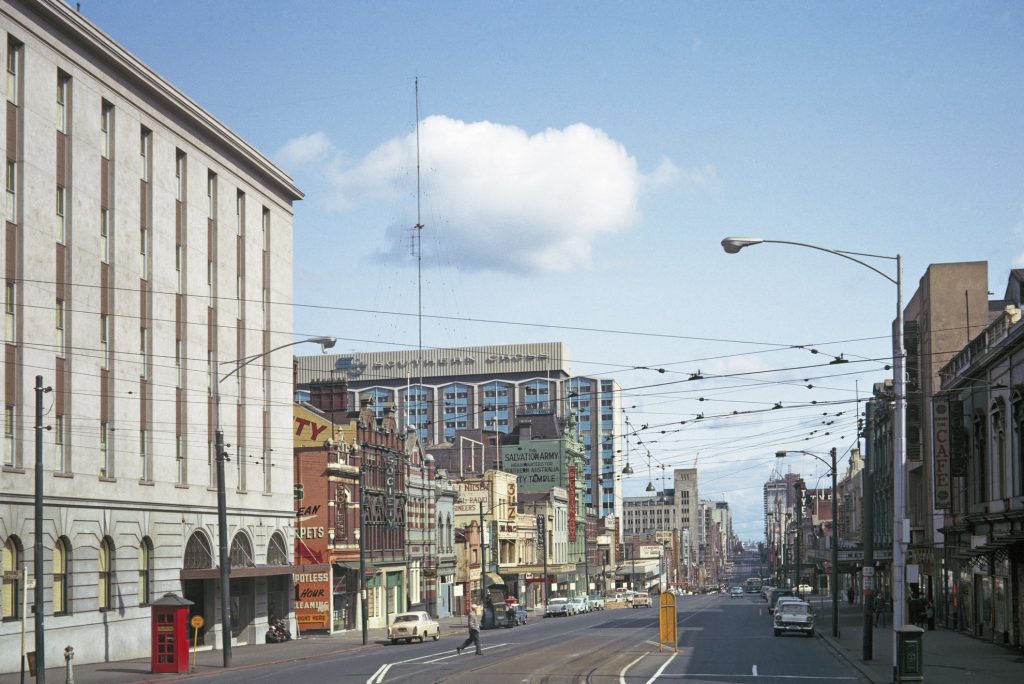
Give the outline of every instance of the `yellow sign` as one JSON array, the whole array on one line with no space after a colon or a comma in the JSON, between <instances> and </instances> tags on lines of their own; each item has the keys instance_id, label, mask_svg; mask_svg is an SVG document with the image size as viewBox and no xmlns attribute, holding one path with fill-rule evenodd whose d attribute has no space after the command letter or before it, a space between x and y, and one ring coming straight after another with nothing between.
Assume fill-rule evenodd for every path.
<instances>
[{"instance_id":1,"label":"yellow sign","mask_svg":"<svg viewBox=\"0 0 1024 684\"><path fill-rule=\"evenodd\" d=\"M326 440L331 439L337 442L343 441L349 444L355 443L355 424L337 425L332 426L331 421L323 416L302 406L296 405L293 408L294 421L293 448L312 447L323 447Z\"/></svg>"},{"instance_id":2,"label":"yellow sign","mask_svg":"<svg viewBox=\"0 0 1024 684\"><path fill-rule=\"evenodd\" d=\"M659 608L660 626L659 649L660 653L662 646L671 646L674 651L678 651L677 630L677 619L676 598L675 594L665 592L660 593Z\"/></svg>"},{"instance_id":3,"label":"yellow sign","mask_svg":"<svg viewBox=\"0 0 1024 684\"><path fill-rule=\"evenodd\" d=\"M190 620L191 626L195 629L199 629L203 627L204 623L204 618L200 615L194 615Z\"/></svg>"}]
</instances>

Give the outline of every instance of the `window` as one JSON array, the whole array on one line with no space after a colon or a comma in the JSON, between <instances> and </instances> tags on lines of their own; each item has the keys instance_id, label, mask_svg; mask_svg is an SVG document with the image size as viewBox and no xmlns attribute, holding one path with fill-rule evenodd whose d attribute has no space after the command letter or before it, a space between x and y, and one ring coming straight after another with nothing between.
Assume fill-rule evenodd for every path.
<instances>
[{"instance_id":1,"label":"window","mask_svg":"<svg viewBox=\"0 0 1024 684\"><path fill-rule=\"evenodd\" d=\"M216 174L210 172L208 175L207 189L208 201L208 217L211 221L216 219Z\"/></svg>"},{"instance_id":2,"label":"window","mask_svg":"<svg viewBox=\"0 0 1024 684\"><path fill-rule=\"evenodd\" d=\"M176 150L175 170L176 192L176 200L180 202L185 202L185 186L186 156L184 152Z\"/></svg>"},{"instance_id":3,"label":"window","mask_svg":"<svg viewBox=\"0 0 1024 684\"><path fill-rule=\"evenodd\" d=\"M144 481L149 481L152 479L150 457L148 447L148 431L142 428L139 435L139 442L141 469L140 479Z\"/></svg>"},{"instance_id":4,"label":"window","mask_svg":"<svg viewBox=\"0 0 1024 684\"><path fill-rule=\"evenodd\" d=\"M212 396L213 394L214 383L217 375L217 363L213 351L208 351L208 365L207 374L208 394Z\"/></svg>"},{"instance_id":5,"label":"window","mask_svg":"<svg viewBox=\"0 0 1024 684\"><path fill-rule=\"evenodd\" d=\"M103 158L110 159L113 151L113 106L109 103L103 102L101 106L101 153Z\"/></svg>"},{"instance_id":6,"label":"window","mask_svg":"<svg viewBox=\"0 0 1024 684\"><path fill-rule=\"evenodd\" d=\"M264 251L268 251L270 245L269 241L270 237L270 212L268 208L263 208L262 215L262 243Z\"/></svg>"},{"instance_id":7,"label":"window","mask_svg":"<svg viewBox=\"0 0 1024 684\"><path fill-rule=\"evenodd\" d=\"M150 178L150 162L152 133L144 127L140 131L140 176L141 180L148 182Z\"/></svg>"},{"instance_id":8,"label":"window","mask_svg":"<svg viewBox=\"0 0 1024 684\"><path fill-rule=\"evenodd\" d=\"M208 260L207 276L208 280L208 304L210 307L214 307L215 293L215 286L216 270L214 261Z\"/></svg>"},{"instance_id":9,"label":"window","mask_svg":"<svg viewBox=\"0 0 1024 684\"><path fill-rule=\"evenodd\" d=\"M5 179L6 197L6 221L13 223L17 223L17 166L15 161L11 160L7 160L6 165Z\"/></svg>"},{"instance_id":10,"label":"window","mask_svg":"<svg viewBox=\"0 0 1024 684\"><path fill-rule=\"evenodd\" d=\"M98 558L98 582L97 587L98 609L104 611L112 608L112 594L114 549L113 542L106 536L100 543Z\"/></svg>"},{"instance_id":11,"label":"window","mask_svg":"<svg viewBox=\"0 0 1024 684\"><path fill-rule=\"evenodd\" d=\"M64 301L58 298L55 302L55 331L56 353L58 357L63 357L65 353L64 336Z\"/></svg>"},{"instance_id":12,"label":"window","mask_svg":"<svg viewBox=\"0 0 1024 684\"><path fill-rule=\"evenodd\" d=\"M5 297L4 301L5 315L5 341L12 344L15 342L16 328L15 305L15 295L16 297L15 285L13 282L7 281L5 285Z\"/></svg>"},{"instance_id":13,"label":"window","mask_svg":"<svg viewBox=\"0 0 1024 684\"><path fill-rule=\"evenodd\" d=\"M177 294L183 294L183 247L181 244L177 244L175 248L176 287Z\"/></svg>"},{"instance_id":14,"label":"window","mask_svg":"<svg viewBox=\"0 0 1024 684\"><path fill-rule=\"evenodd\" d=\"M68 464L65 461L64 438L64 417L61 413L54 416L53 428L54 436L55 469L59 472L69 472Z\"/></svg>"},{"instance_id":15,"label":"window","mask_svg":"<svg viewBox=\"0 0 1024 684\"><path fill-rule=\"evenodd\" d=\"M138 599L139 605L147 605L151 602L151 598L153 571L153 559L152 542L148 537L144 537L140 542L138 561L139 561L138 572Z\"/></svg>"},{"instance_id":16,"label":"window","mask_svg":"<svg viewBox=\"0 0 1024 684\"><path fill-rule=\"evenodd\" d=\"M182 434L177 434L175 440L175 446L177 470L177 484L184 485L187 483L187 465L184 438Z\"/></svg>"},{"instance_id":17,"label":"window","mask_svg":"<svg viewBox=\"0 0 1024 684\"><path fill-rule=\"evenodd\" d=\"M110 210L102 207L100 221L100 257L102 262L109 263L109 240L110 218Z\"/></svg>"},{"instance_id":18,"label":"window","mask_svg":"<svg viewBox=\"0 0 1024 684\"><path fill-rule=\"evenodd\" d=\"M140 229L139 237L140 255L140 268L141 276L144 280L149 278L148 267L148 243L149 237L147 228L143 226Z\"/></svg>"},{"instance_id":19,"label":"window","mask_svg":"<svg viewBox=\"0 0 1024 684\"><path fill-rule=\"evenodd\" d=\"M6 82L7 96L8 101L15 105L19 105L19 77L21 66L21 44L9 37L7 48L6 70L7 74Z\"/></svg>"},{"instance_id":20,"label":"window","mask_svg":"<svg viewBox=\"0 0 1024 684\"><path fill-rule=\"evenodd\" d=\"M241 236L244 234L244 220L245 200L245 196L243 192L239 191L236 195L236 235Z\"/></svg>"},{"instance_id":21,"label":"window","mask_svg":"<svg viewBox=\"0 0 1024 684\"><path fill-rule=\"evenodd\" d=\"M58 615L68 614L68 559L70 546L65 537L60 537L56 541L53 551L52 562L52 583L52 596L53 614Z\"/></svg>"},{"instance_id":22,"label":"window","mask_svg":"<svg viewBox=\"0 0 1024 684\"><path fill-rule=\"evenodd\" d=\"M4 621L20 619L22 564L22 549L19 541L13 534L5 540L3 547L0 568L2 572L2 601L0 601L0 616Z\"/></svg>"},{"instance_id":23,"label":"window","mask_svg":"<svg viewBox=\"0 0 1024 684\"><path fill-rule=\"evenodd\" d=\"M147 362L148 340L148 329L142 326L140 329L139 345L140 365L140 376L144 378L147 377Z\"/></svg>"},{"instance_id":24,"label":"window","mask_svg":"<svg viewBox=\"0 0 1024 684\"><path fill-rule=\"evenodd\" d=\"M112 469L109 462L108 435L108 424L105 420L100 423L99 439L100 461L101 465L100 470L100 476L103 478L108 478L113 476Z\"/></svg>"},{"instance_id":25,"label":"window","mask_svg":"<svg viewBox=\"0 0 1024 684\"><path fill-rule=\"evenodd\" d=\"M110 357L109 350L109 316L105 314L100 314L100 350L101 356L100 360L101 368L109 368L109 361Z\"/></svg>"},{"instance_id":26,"label":"window","mask_svg":"<svg viewBox=\"0 0 1024 684\"><path fill-rule=\"evenodd\" d=\"M56 119L55 123L58 131L66 134L68 131L67 105L68 99L68 91L70 83L70 76L59 71L57 75L56 94Z\"/></svg>"},{"instance_id":27,"label":"window","mask_svg":"<svg viewBox=\"0 0 1024 684\"><path fill-rule=\"evenodd\" d=\"M57 186L55 200L55 230L57 242L64 244L66 238L65 200L66 194L65 187Z\"/></svg>"},{"instance_id":28,"label":"window","mask_svg":"<svg viewBox=\"0 0 1024 684\"><path fill-rule=\"evenodd\" d=\"M4 414L4 466L15 466L15 406L6 404Z\"/></svg>"}]
</instances>

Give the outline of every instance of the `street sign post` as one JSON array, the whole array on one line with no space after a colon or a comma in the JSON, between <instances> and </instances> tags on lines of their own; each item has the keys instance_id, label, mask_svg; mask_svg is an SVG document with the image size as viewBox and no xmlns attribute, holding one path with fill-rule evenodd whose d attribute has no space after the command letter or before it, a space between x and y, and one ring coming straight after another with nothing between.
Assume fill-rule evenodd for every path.
<instances>
[{"instance_id":1,"label":"street sign post","mask_svg":"<svg viewBox=\"0 0 1024 684\"><path fill-rule=\"evenodd\" d=\"M660 621L659 652L661 652L662 646L671 646L674 652L678 652L676 596L673 593L661 592L659 602L659 615Z\"/></svg>"}]
</instances>

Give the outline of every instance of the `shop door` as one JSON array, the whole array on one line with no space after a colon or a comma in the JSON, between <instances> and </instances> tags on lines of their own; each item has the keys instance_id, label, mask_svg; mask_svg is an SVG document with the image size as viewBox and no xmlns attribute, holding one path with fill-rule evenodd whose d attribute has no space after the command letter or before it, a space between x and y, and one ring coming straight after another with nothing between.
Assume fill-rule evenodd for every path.
<instances>
[{"instance_id":1,"label":"shop door","mask_svg":"<svg viewBox=\"0 0 1024 684\"><path fill-rule=\"evenodd\" d=\"M255 615L254 600L254 580L250 578L244 579L234 579L230 581L230 586L232 610L231 632L233 637L241 639L246 630L253 624Z\"/></svg>"},{"instance_id":2,"label":"shop door","mask_svg":"<svg viewBox=\"0 0 1024 684\"><path fill-rule=\"evenodd\" d=\"M197 645L204 645L206 630L215 623L213 616L207 613L205 607L205 582L202 580L185 580L183 583L183 597L193 603L189 610L189 618L198 615L204 617L204 626L198 630L198 634ZM192 634L196 634L193 629Z\"/></svg>"}]
</instances>

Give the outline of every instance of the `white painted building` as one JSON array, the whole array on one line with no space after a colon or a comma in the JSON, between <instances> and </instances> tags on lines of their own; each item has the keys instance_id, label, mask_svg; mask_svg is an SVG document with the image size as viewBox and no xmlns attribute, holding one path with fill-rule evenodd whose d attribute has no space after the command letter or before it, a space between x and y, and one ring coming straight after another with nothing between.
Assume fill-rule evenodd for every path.
<instances>
[{"instance_id":1,"label":"white painted building","mask_svg":"<svg viewBox=\"0 0 1024 684\"><path fill-rule=\"evenodd\" d=\"M0 262L5 282L5 357L0 372L5 397L3 462L0 471L0 540L4 573L0 630L0 673L20 667L22 570L33 570L34 422L36 375L52 390L44 395L44 575L45 654L47 666L61 664L63 647L73 645L77 663L149 656L151 602L169 591L187 597L207 623L200 637L208 644L220 645L215 470L212 445L216 422L214 387L221 387L221 421L228 450L227 487L235 643L262 641L268 614L291 615L293 524L291 444L292 410L291 356L287 350L271 353L219 384L240 358L263 354L292 340L292 203L302 196L288 176L216 119L68 6L58 0L5 0L0 6L0 45L6 66L0 134L6 186L4 239L0 241ZM28 650L33 650L30 591Z\"/></svg>"}]
</instances>

